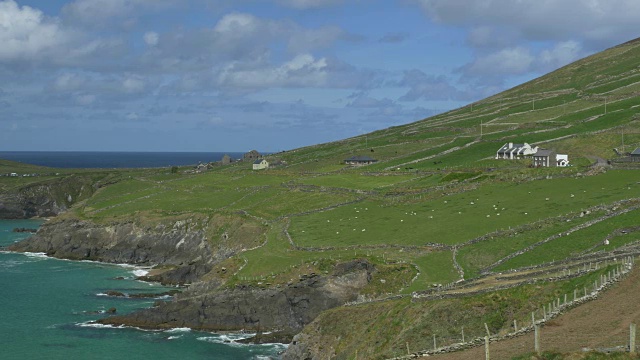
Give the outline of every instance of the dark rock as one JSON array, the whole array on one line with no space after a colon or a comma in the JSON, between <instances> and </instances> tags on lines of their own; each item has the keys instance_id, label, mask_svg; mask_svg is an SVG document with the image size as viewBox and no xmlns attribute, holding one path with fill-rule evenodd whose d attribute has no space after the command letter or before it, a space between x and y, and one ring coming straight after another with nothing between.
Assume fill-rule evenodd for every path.
<instances>
[{"instance_id":1,"label":"dark rock","mask_svg":"<svg viewBox=\"0 0 640 360\"><path fill-rule=\"evenodd\" d=\"M27 232L30 233L36 233L37 231L37 229L27 228L16 228L12 229L12 232L23 233Z\"/></svg>"},{"instance_id":2,"label":"dark rock","mask_svg":"<svg viewBox=\"0 0 640 360\"><path fill-rule=\"evenodd\" d=\"M117 311L118 310L114 307L112 307L106 310L107 315L108 314L115 314Z\"/></svg>"},{"instance_id":3,"label":"dark rock","mask_svg":"<svg viewBox=\"0 0 640 360\"><path fill-rule=\"evenodd\" d=\"M279 330L289 334L297 333L323 311L356 299L359 290L368 284L373 267L365 261L358 261L339 266L336 272L340 275L324 276L316 276L305 279L301 282L281 288L257 289L249 287L237 288L230 290L219 290L204 294L200 293L180 296L175 301L159 303L157 307L136 312L131 314L103 319L98 322L105 324L134 326L144 328L164 328L187 327L195 329L211 331L238 331L243 330L256 331Z\"/></svg>"},{"instance_id":4,"label":"dark rock","mask_svg":"<svg viewBox=\"0 0 640 360\"><path fill-rule=\"evenodd\" d=\"M191 231L183 227L177 227L171 231L165 231L161 228L157 229L142 228L133 223L120 223L103 225L76 219L56 219L42 225L38 233L30 238L9 246L9 250L21 252L43 252L52 257L76 260L90 260L114 263L123 263L143 265L151 265L162 264L174 268L154 277L149 277L144 279L173 285L191 283L210 271L215 261L204 230Z\"/></svg>"},{"instance_id":5,"label":"dark rock","mask_svg":"<svg viewBox=\"0 0 640 360\"><path fill-rule=\"evenodd\" d=\"M104 293L108 296L117 297L127 297L127 295L119 291L111 290L107 291Z\"/></svg>"}]
</instances>

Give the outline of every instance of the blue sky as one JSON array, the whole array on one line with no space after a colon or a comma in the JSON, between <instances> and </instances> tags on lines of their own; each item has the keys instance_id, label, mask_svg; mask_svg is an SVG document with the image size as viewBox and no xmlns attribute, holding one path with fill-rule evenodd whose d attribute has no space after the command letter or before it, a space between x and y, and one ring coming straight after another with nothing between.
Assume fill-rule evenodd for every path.
<instances>
[{"instance_id":1,"label":"blue sky","mask_svg":"<svg viewBox=\"0 0 640 360\"><path fill-rule=\"evenodd\" d=\"M274 152L344 138L418 120L478 100L543 74L585 56L637 37L637 21L640 17L640 0L189 0L0 0L0 151L247 151L251 149Z\"/></svg>"}]
</instances>

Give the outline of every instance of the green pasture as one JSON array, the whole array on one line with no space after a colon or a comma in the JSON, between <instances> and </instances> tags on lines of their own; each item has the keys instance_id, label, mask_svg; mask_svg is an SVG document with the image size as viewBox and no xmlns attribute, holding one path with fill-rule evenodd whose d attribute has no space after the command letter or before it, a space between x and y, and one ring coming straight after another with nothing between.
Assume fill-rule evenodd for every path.
<instances>
[{"instance_id":1,"label":"green pasture","mask_svg":"<svg viewBox=\"0 0 640 360\"><path fill-rule=\"evenodd\" d=\"M478 243L471 245L465 246L458 250L457 262L461 265L465 272L465 278L472 278L480 274L480 270L487 267L510 254L518 251L524 248L558 233L564 232L578 225L594 219L604 214L604 212L594 212L581 218L575 219L569 222L558 220L544 220L534 225L522 227L509 233L500 234Z\"/></svg>"},{"instance_id":2,"label":"green pasture","mask_svg":"<svg viewBox=\"0 0 640 360\"><path fill-rule=\"evenodd\" d=\"M638 240L640 237L640 233L636 232L631 232L624 236L618 236L611 240L610 245L604 245L604 239L616 230L639 226L640 210L636 210L614 217L581 230L577 231L544 244L534 249L512 259L498 266L495 270L498 271L557 260L576 255L583 251L591 249L595 251L602 250L612 250L619 247Z\"/></svg>"},{"instance_id":3,"label":"green pasture","mask_svg":"<svg viewBox=\"0 0 640 360\"><path fill-rule=\"evenodd\" d=\"M387 187L415 179L416 175L404 174L374 175L364 175L349 173L344 174L331 174L320 176L303 178L299 182L303 184L327 187L343 188L357 190L372 190L384 187Z\"/></svg>"},{"instance_id":4,"label":"green pasture","mask_svg":"<svg viewBox=\"0 0 640 360\"><path fill-rule=\"evenodd\" d=\"M491 183L472 191L443 197L437 200L411 204L389 204L382 201L369 200L328 211L292 218L290 233L298 245L312 247L367 245L377 244L422 245L430 243L459 244L490 232L541 220L599 204L627 198L640 196L640 187L633 177L634 171L612 171L597 176L543 180L519 184L507 183Z\"/></svg>"},{"instance_id":5,"label":"green pasture","mask_svg":"<svg viewBox=\"0 0 640 360\"><path fill-rule=\"evenodd\" d=\"M416 291L426 290L434 284L446 284L460 279L459 275L455 270L453 263L453 255L451 251L437 251L420 256L416 258L413 258L411 262L417 266L420 271L419 275L412 284L403 291L405 293L410 293Z\"/></svg>"}]
</instances>

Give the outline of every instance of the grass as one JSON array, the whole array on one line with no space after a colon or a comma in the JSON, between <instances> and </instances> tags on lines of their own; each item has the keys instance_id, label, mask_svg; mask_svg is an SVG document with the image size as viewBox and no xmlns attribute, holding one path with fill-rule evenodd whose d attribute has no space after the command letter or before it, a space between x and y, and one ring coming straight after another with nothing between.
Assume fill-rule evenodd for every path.
<instances>
[{"instance_id":1,"label":"grass","mask_svg":"<svg viewBox=\"0 0 640 360\"><path fill-rule=\"evenodd\" d=\"M497 267L495 270L500 271L512 268L553 261L576 255L583 251L590 249L594 251L605 250L611 250L635 241L640 240L640 234L633 232L625 236L619 236L612 240L609 245L604 245L604 240L608 235L612 235L614 231L635 226L638 226L638 220L640 217L640 210L635 210L625 214L617 216L601 222L589 227L572 233L542 245L520 256L514 258Z\"/></svg>"},{"instance_id":2,"label":"grass","mask_svg":"<svg viewBox=\"0 0 640 360\"><path fill-rule=\"evenodd\" d=\"M464 325L466 339L471 339L485 335L484 323L488 325L491 333L503 333L511 330L511 325L515 318L522 327L531 321L531 312L540 311L541 304L546 304L561 295L590 285L602 274L606 273L607 268L581 277L565 281L522 286L486 294L442 300L418 301L402 299L329 310L320 315L313 323L305 328L304 332L308 334L319 334L314 338L322 343L323 348L333 348L340 354L340 359L352 359L357 351L359 358L382 359L405 355L407 343L412 351L432 349L435 334L438 346L460 342L461 330Z\"/></svg>"},{"instance_id":3,"label":"grass","mask_svg":"<svg viewBox=\"0 0 640 360\"><path fill-rule=\"evenodd\" d=\"M427 201L416 203L389 204L382 201L366 201L353 205L343 206L329 211L296 217L292 221L290 232L297 245L311 247L372 245L377 244L424 245L431 243L460 244L487 233L521 225L542 219L568 213L575 210L640 195L640 187L629 178L630 172L622 171L611 171L601 175L568 179L562 178L522 183L489 183L479 189L442 197L437 201Z\"/></svg>"}]
</instances>

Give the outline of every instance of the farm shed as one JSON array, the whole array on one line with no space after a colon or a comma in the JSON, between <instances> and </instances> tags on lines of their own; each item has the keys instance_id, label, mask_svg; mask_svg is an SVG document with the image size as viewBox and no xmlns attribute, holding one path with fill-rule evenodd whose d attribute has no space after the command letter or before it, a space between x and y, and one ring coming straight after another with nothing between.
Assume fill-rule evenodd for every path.
<instances>
[{"instance_id":1,"label":"farm shed","mask_svg":"<svg viewBox=\"0 0 640 360\"><path fill-rule=\"evenodd\" d=\"M266 169L269 167L269 163L264 159L257 159L259 160L255 160L253 164L253 170L259 170Z\"/></svg>"},{"instance_id":2,"label":"farm shed","mask_svg":"<svg viewBox=\"0 0 640 360\"><path fill-rule=\"evenodd\" d=\"M378 160L372 158L368 156L354 156L344 160L344 163L348 165L353 165L358 166L370 164L377 162Z\"/></svg>"}]
</instances>

